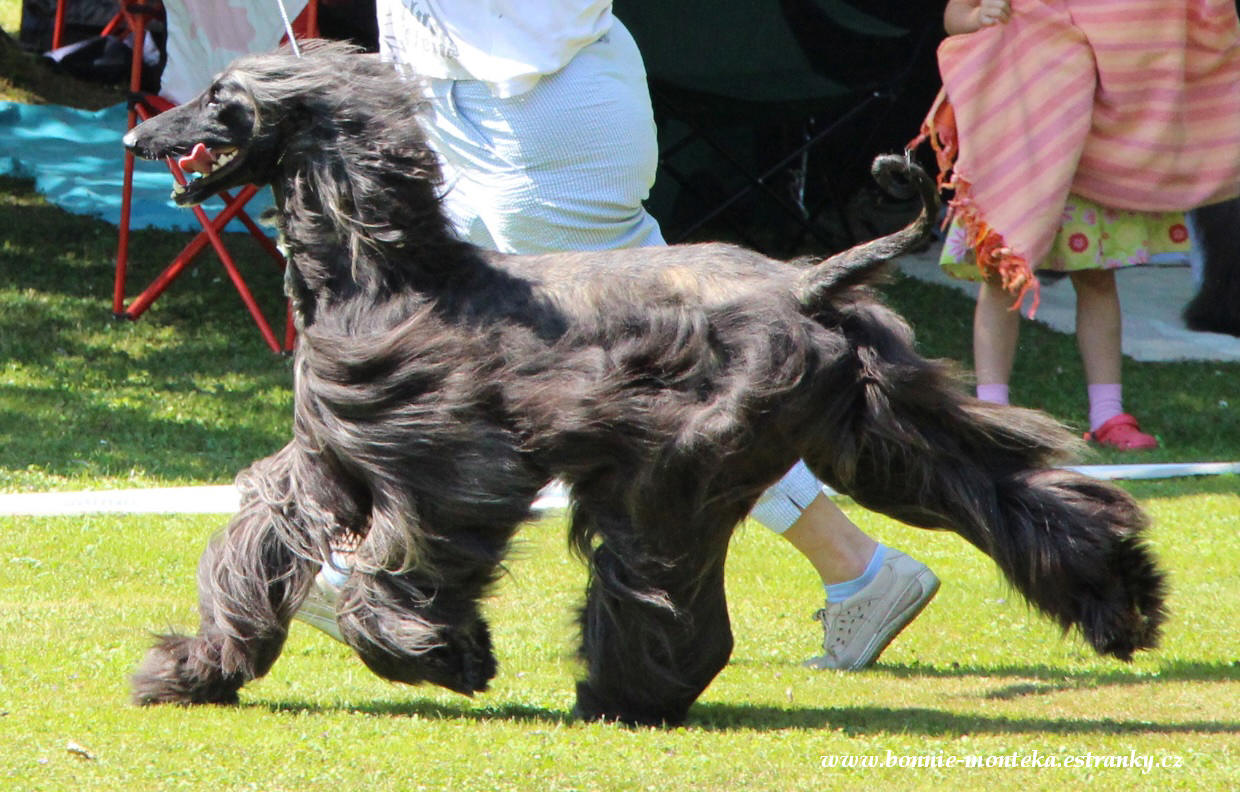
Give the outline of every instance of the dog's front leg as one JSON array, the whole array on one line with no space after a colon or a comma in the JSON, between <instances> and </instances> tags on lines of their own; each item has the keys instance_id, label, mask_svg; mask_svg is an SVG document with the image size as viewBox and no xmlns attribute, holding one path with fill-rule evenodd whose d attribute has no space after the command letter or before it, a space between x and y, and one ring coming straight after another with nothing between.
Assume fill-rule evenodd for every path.
<instances>
[{"instance_id":1,"label":"dog's front leg","mask_svg":"<svg viewBox=\"0 0 1240 792\"><path fill-rule=\"evenodd\" d=\"M373 672L386 679L411 684L429 682L465 695L485 690L497 669L488 626L479 613L476 594L445 586L431 588L414 573L394 573L383 570L368 573L354 568L342 589L336 618L344 640Z\"/></svg>"},{"instance_id":2,"label":"dog's front leg","mask_svg":"<svg viewBox=\"0 0 1240 792\"><path fill-rule=\"evenodd\" d=\"M182 704L235 703L240 686L267 673L281 652L292 615L303 598L316 570L313 564L290 551L273 528L272 513L264 506L251 503L234 518L224 533L214 538L199 561L198 576L200 627L196 637L172 633L161 636L132 679L134 701L139 704L178 703Z\"/></svg>"}]
</instances>

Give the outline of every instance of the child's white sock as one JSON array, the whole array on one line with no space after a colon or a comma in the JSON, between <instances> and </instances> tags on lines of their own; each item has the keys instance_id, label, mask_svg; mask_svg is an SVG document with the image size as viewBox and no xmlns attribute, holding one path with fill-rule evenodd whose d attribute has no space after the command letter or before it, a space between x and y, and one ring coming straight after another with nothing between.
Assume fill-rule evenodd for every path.
<instances>
[{"instance_id":1,"label":"child's white sock","mask_svg":"<svg viewBox=\"0 0 1240 792\"><path fill-rule=\"evenodd\" d=\"M1089 416L1090 430L1095 431L1107 421L1123 412L1122 403L1122 386L1118 384L1087 385L1089 404Z\"/></svg>"},{"instance_id":2,"label":"child's white sock","mask_svg":"<svg viewBox=\"0 0 1240 792\"><path fill-rule=\"evenodd\" d=\"M1006 405L1010 403L1009 398L1009 386L1005 384L978 384L976 387L977 398L986 401Z\"/></svg>"}]
</instances>

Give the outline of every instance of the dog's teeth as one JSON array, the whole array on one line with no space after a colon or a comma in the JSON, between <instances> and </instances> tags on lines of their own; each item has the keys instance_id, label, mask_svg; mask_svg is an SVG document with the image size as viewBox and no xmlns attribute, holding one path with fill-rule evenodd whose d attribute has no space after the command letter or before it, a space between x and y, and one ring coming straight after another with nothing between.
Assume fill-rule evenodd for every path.
<instances>
[{"instance_id":1,"label":"dog's teeth","mask_svg":"<svg viewBox=\"0 0 1240 792\"><path fill-rule=\"evenodd\" d=\"M173 186L172 193L174 196L186 192L186 186L176 181Z\"/></svg>"},{"instance_id":2,"label":"dog's teeth","mask_svg":"<svg viewBox=\"0 0 1240 792\"><path fill-rule=\"evenodd\" d=\"M234 151L230 153L226 153L219 155L213 169L225 166L234 159L236 155Z\"/></svg>"}]
</instances>

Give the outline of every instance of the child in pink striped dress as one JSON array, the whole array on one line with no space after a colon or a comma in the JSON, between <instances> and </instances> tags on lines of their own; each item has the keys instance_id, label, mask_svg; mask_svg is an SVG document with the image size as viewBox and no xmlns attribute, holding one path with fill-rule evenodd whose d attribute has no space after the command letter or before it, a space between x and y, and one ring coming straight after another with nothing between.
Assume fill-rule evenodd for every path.
<instances>
[{"instance_id":1,"label":"child in pink striped dress","mask_svg":"<svg viewBox=\"0 0 1240 792\"><path fill-rule=\"evenodd\" d=\"M974 354L979 398L1005 403L1019 332L1019 304L1031 291L1036 310L1037 284L1034 269L1068 273L1077 295L1076 335L1088 385L1090 441L1119 450L1153 449L1159 444L1122 408L1121 317L1115 270L1148 262L1153 254L1188 251L1189 241L1183 210L1234 195L1240 188L1240 37L1233 0L949 0L943 17L948 36L938 53L945 86L922 131L938 155L943 185L956 190L941 265L952 276L982 281L974 317Z\"/></svg>"}]
</instances>

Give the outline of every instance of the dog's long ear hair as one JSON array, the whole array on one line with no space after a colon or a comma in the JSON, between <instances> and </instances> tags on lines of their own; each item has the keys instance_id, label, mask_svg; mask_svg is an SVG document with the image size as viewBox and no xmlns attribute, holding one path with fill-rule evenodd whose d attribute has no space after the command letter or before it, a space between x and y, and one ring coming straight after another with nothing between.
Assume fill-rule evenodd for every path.
<instances>
[{"instance_id":1,"label":"dog's long ear hair","mask_svg":"<svg viewBox=\"0 0 1240 792\"><path fill-rule=\"evenodd\" d=\"M245 82L258 111L258 124L284 127L279 215L292 257L312 291L328 288L372 293L400 283L408 274L412 248L422 251L450 242L438 205L442 176L436 157L427 144L419 123L424 87L420 81L402 75L395 66L341 42L313 41L303 43L303 59L289 52L244 57L233 63L234 74ZM407 90L391 90L392 83L407 82ZM422 256L419 260L436 263L446 257ZM408 211L412 205L426 211Z\"/></svg>"}]
</instances>

